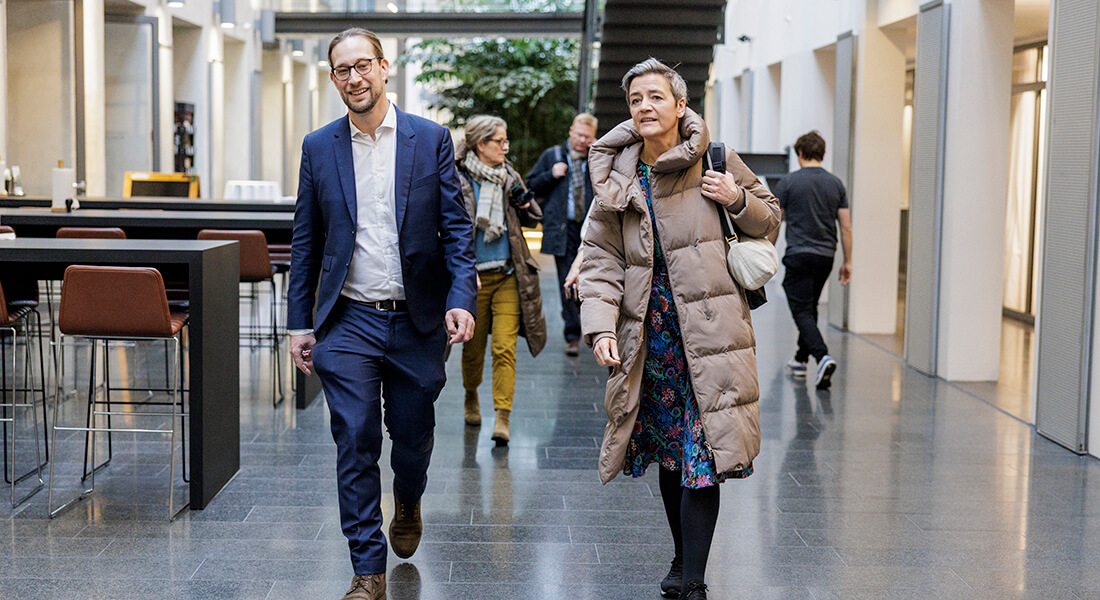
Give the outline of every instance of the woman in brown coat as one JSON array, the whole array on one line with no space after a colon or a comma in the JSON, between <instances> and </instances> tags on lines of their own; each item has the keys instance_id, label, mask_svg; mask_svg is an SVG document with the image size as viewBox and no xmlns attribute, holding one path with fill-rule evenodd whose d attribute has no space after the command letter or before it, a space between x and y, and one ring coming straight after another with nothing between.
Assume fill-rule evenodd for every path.
<instances>
[{"instance_id":1,"label":"woman in brown coat","mask_svg":"<svg viewBox=\"0 0 1100 600\"><path fill-rule=\"evenodd\" d=\"M523 335L533 356L537 356L546 343L546 326L543 314L539 284L538 264L531 255L522 232L522 227L536 227L542 216L540 208L526 192L522 177L506 162L508 143L505 121L499 117L477 116L470 119L465 128L465 145L455 154L467 209L475 224L475 247L479 284L475 328L472 339L464 343L462 358L463 383L465 390L465 422L469 425L480 425L481 417L477 390L482 381L487 337L491 337L493 403L496 415L492 439L499 445L507 445L510 437L510 418L515 388L517 335Z\"/></svg>"},{"instance_id":2,"label":"woman in brown coat","mask_svg":"<svg viewBox=\"0 0 1100 600\"><path fill-rule=\"evenodd\" d=\"M742 233L761 238L779 229L779 205L734 152L727 153L727 174L705 171L701 159L710 143L705 123L686 106L686 83L674 70L651 58L633 67L623 80L632 119L619 125L592 146L588 162L596 196L584 237L584 255L580 278L582 329L600 365L612 367L604 402L608 417L598 469L605 483L620 472L641 477L650 463L659 462L659 485L676 549L671 569L661 584L662 595L693 600L706 598L704 572L718 514L720 481L750 476L760 443L755 341L746 296L726 270L726 246L719 219L719 205L728 212Z\"/></svg>"}]
</instances>

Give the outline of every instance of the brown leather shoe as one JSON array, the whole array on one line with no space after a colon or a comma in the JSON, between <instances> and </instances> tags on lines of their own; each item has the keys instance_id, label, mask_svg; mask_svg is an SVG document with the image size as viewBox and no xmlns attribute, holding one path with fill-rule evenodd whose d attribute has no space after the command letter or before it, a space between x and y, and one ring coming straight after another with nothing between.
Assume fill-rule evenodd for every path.
<instances>
[{"instance_id":1,"label":"brown leather shoe","mask_svg":"<svg viewBox=\"0 0 1100 600\"><path fill-rule=\"evenodd\" d=\"M573 340L566 343L565 354L571 357L575 357L579 355L579 340Z\"/></svg>"},{"instance_id":2,"label":"brown leather shoe","mask_svg":"<svg viewBox=\"0 0 1100 600\"><path fill-rule=\"evenodd\" d=\"M423 529L419 501L414 505L405 505L394 495L395 508L394 516L389 529L389 540L391 548L398 557L405 559L411 557L418 547Z\"/></svg>"},{"instance_id":3,"label":"brown leather shoe","mask_svg":"<svg viewBox=\"0 0 1100 600\"><path fill-rule=\"evenodd\" d=\"M481 424L482 420L480 413L478 395L476 390L465 392L464 415L465 424L472 426L477 426Z\"/></svg>"},{"instance_id":4,"label":"brown leather shoe","mask_svg":"<svg viewBox=\"0 0 1100 600\"><path fill-rule=\"evenodd\" d=\"M378 573L376 574L362 574L354 576L349 591L343 596L342 600L386 600L386 573Z\"/></svg>"}]
</instances>

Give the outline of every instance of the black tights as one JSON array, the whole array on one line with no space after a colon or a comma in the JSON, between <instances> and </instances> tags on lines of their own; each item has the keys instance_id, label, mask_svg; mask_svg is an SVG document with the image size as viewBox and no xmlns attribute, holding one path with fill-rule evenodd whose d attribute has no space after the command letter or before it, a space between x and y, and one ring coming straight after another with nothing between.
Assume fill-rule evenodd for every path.
<instances>
[{"instance_id":1,"label":"black tights","mask_svg":"<svg viewBox=\"0 0 1100 600\"><path fill-rule=\"evenodd\" d=\"M659 468L659 485L666 513L675 545L675 556L683 560L683 585L685 589L688 583L694 581L704 584L705 570L719 512L720 498L718 485L697 489L685 488L681 486L681 472Z\"/></svg>"}]
</instances>

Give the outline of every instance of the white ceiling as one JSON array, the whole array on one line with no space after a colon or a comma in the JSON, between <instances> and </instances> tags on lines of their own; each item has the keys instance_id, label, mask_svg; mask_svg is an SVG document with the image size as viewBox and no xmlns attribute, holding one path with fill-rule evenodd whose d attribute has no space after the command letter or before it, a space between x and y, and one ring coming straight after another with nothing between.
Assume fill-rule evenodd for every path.
<instances>
[{"instance_id":1,"label":"white ceiling","mask_svg":"<svg viewBox=\"0 0 1100 600\"><path fill-rule=\"evenodd\" d=\"M1045 40L1048 32L1050 0L1015 0L1015 15L1014 36L1017 43Z\"/></svg>"}]
</instances>

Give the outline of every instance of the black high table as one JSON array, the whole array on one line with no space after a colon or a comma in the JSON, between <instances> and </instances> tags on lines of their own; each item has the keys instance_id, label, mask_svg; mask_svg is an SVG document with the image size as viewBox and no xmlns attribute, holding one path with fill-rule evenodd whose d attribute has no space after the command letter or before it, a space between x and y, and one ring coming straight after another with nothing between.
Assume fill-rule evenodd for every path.
<instances>
[{"instance_id":1,"label":"black high table","mask_svg":"<svg viewBox=\"0 0 1100 600\"><path fill-rule=\"evenodd\" d=\"M239 246L238 242L185 240L101 240L21 238L13 240L0 240L0 267L6 273L42 279L61 280L66 267L73 264L131 266L149 266L186 276L189 283L189 395L190 413L189 458L191 467L190 500L192 509L203 509L238 471L240 463L240 438L238 306Z\"/></svg>"},{"instance_id":2,"label":"black high table","mask_svg":"<svg viewBox=\"0 0 1100 600\"><path fill-rule=\"evenodd\" d=\"M265 212L135 210L81 209L68 213L32 208L0 208L0 225L11 226L20 237L55 237L57 229L61 227L119 227L125 230L128 238L141 239L194 239L200 229L257 229L263 231L269 242L280 243L290 243L293 225L293 212Z\"/></svg>"},{"instance_id":3,"label":"black high table","mask_svg":"<svg viewBox=\"0 0 1100 600\"><path fill-rule=\"evenodd\" d=\"M98 210L82 208L69 213L55 212L39 209L0 208L0 225L12 226L18 236L54 238L58 228L67 226L78 227L119 227L125 230L128 238L161 239L194 239L200 229L258 229L264 232L269 242L290 243L293 226L293 212L176 211L160 210ZM301 374L296 368L290 368L295 377L295 406L300 409L307 408L322 391L318 377Z\"/></svg>"},{"instance_id":4,"label":"black high table","mask_svg":"<svg viewBox=\"0 0 1100 600\"><path fill-rule=\"evenodd\" d=\"M233 200L165 197L132 197L130 198L79 198L82 209L138 209L161 210L196 211L278 212L293 212L295 204L293 201L276 200L254 200L237 199ZM49 208L53 202L48 197L16 196L0 196L0 207L7 208L31 207L42 208Z\"/></svg>"}]
</instances>

